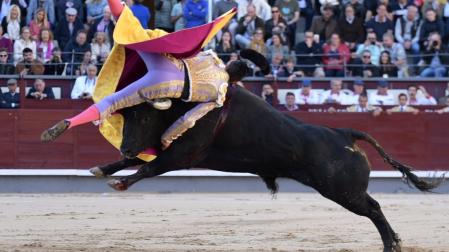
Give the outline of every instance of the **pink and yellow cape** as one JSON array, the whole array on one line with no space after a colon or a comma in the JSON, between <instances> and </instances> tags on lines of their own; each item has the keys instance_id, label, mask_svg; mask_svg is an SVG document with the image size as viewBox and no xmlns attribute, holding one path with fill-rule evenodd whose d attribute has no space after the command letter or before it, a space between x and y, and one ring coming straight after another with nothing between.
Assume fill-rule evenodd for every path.
<instances>
[{"instance_id":1,"label":"pink and yellow cape","mask_svg":"<svg viewBox=\"0 0 449 252\"><path fill-rule=\"evenodd\" d=\"M138 50L147 52L169 54L176 58L187 58L196 55L229 21L236 13L236 9L232 9L210 23L200 26L188 29L181 30L173 33L168 33L162 30L147 30L143 29L139 22L134 16L129 8L125 6L117 22L113 36L115 42L110 54L108 57L99 74L93 97L95 103L109 95L120 90L141 77L146 73L145 65L136 52ZM119 150L122 140L122 133L124 121L120 114L114 114L103 121L100 127L101 134L115 147ZM148 162L156 158L155 153L139 153L138 158Z\"/></svg>"}]
</instances>

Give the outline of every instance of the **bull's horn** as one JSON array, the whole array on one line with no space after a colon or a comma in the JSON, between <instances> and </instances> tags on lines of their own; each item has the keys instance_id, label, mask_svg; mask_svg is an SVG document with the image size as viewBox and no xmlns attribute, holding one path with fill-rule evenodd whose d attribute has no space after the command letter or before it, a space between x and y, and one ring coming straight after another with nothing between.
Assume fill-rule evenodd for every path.
<instances>
[{"instance_id":1,"label":"bull's horn","mask_svg":"<svg viewBox=\"0 0 449 252\"><path fill-rule=\"evenodd\" d=\"M159 110L166 110L170 108L172 104L171 100L167 98L163 98L157 99L152 100L145 96L142 92L142 90L138 90L138 93L141 99L150 104L154 106L153 107Z\"/></svg>"},{"instance_id":2,"label":"bull's horn","mask_svg":"<svg viewBox=\"0 0 449 252\"><path fill-rule=\"evenodd\" d=\"M162 98L164 99L155 99L153 103L152 104L154 108L161 110L166 110L170 108L172 104L172 102L171 100L167 98Z\"/></svg>"}]
</instances>

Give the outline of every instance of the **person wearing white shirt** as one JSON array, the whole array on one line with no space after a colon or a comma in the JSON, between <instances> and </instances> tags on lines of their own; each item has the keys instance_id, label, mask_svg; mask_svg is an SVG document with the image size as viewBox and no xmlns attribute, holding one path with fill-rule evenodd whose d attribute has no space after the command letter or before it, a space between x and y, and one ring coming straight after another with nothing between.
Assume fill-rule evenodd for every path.
<instances>
[{"instance_id":1,"label":"person wearing white shirt","mask_svg":"<svg viewBox=\"0 0 449 252\"><path fill-rule=\"evenodd\" d=\"M304 81L303 79L302 87L299 91L299 93L296 100L298 104L319 104L319 97L315 91L313 90L312 89L312 84L310 80L306 79Z\"/></svg>"},{"instance_id":2,"label":"person wearing white shirt","mask_svg":"<svg viewBox=\"0 0 449 252\"><path fill-rule=\"evenodd\" d=\"M331 89L326 91L322 93L320 101L321 104L325 104L334 103L344 105L350 105L350 103L349 96L342 91L342 80L338 79L332 79L330 85L331 83Z\"/></svg>"},{"instance_id":3,"label":"person wearing white shirt","mask_svg":"<svg viewBox=\"0 0 449 252\"><path fill-rule=\"evenodd\" d=\"M353 94L349 95L348 96L348 104L352 105L360 103L359 102L359 95L363 93L364 93L364 83L361 79L357 79L354 81L353 88L354 89Z\"/></svg>"},{"instance_id":4,"label":"person wearing white shirt","mask_svg":"<svg viewBox=\"0 0 449 252\"><path fill-rule=\"evenodd\" d=\"M237 0L235 1L238 3L237 16L238 21L240 18L245 16L247 12L247 6L250 4L254 5L256 9L256 15L261 18L265 21L271 19L271 8L269 4L264 0L254 0L250 1L246 0Z\"/></svg>"},{"instance_id":5,"label":"person wearing white shirt","mask_svg":"<svg viewBox=\"0 0 449 252\"><path fill-rule=\"evenodd\" d=\"M395 105L396 103L395 98L393 94L388 92L388 88L389 84L386 80L382 80L378 82L377 92L372 93L369 98L369 103L372 105Z\"/></svg>"},{"instance_id":6,"label":"person wearing white shirt","mask_svg":"<svg viewBox=\"0 0 449 252\"><path fill-rule=\"evenodd\" d=\"M408 105L437 105L437 102L435 98L430 95L422 85L418 87L414 85L410 85L408 88L408 94L409 98L408 101ZM424 97L418 97L417 94L418 90L420 90L423 96Z\"/></svg>"},{"instance_id":7,"label":"person wearing white shirt","mask_svg":"<svg viewBox=\"0 0 449 252\"><path fill-rule=\"evenodd\" d=\"M92 64L87 67L87 75L85 76L81 76L76 79L75 84L71 93L71 98L74 99L91 99L93 94L97 78L96 76L97 72L97 67Z\"/></svg>"}]
</instances>

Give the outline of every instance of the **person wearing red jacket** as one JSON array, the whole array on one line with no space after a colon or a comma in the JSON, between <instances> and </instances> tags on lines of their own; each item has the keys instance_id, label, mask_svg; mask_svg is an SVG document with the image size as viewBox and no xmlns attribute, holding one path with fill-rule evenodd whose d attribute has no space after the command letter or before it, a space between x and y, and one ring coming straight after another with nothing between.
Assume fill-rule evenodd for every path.
<instances>
[{"instance_id":1,"label":"person wearing red jacket","mask_svg":"<svg viewBox=\"0 0 449 252\"><path fill-rule=\"evenodd\" d=\"M349 47L345 44L341 42L340 36L336 33L332 34L332 35L329 43L324 44L323 49L323 56L322 60L324 65L325 73L326 77L341 77L345 76L346 65L349 61L351 56Z\"/></svg>"}]
</instances>

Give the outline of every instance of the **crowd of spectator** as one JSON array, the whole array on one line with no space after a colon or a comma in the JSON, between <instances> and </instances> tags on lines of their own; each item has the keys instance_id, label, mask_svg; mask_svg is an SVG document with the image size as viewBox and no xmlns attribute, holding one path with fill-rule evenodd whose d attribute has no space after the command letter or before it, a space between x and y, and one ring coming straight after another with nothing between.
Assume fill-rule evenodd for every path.
<instances>
[{"instance_id":1,"label":"crowd of spectator","mask_svg":"<svg viewBox=\"0 0 449 252\"><path fill-rule=\"evenodd\" d=\"M312 89L312 82L305 78L298 89L294 89L286 90L285 99L281 104L279 108L285 111L300 111L300 106L307 105L326 105L327 111L332 113L338 111L333 105L339 105L340 111L351 112L371 112L376 116L382 112L382 107L389 107L385 112L388 114L395 112L410 112L417 114L420 110L412 106L433 106L437 105L448 106L449 102L448 98L449 92L449 82L445 91L445 95L439 99L439 105L435 98L427 92L424 86L420 85L419 86L412 84L407 87L407 90L400 90L396 93L389 89L390 85L386 80L378 81L376 90L366 90L365 85L362 79L356 79L352 84L352 89L343 89L343 79L334 79L330 81L330 86L328 90ZM268 104L275 105L275 92L269 83L263 86L261 96ZM449 112L449 108L434 110L439 113Z\"/></svg>"},{"instance_id":2,"label":"crowd of spectator","mask_svg":"<svg viewBox=\"0 0 449 252\"><path fill-rule=\"evenodd\" d=\"M433 0L213 0L211 9L207 0L156 0L152 10L142 4L143 0L125 0L144 28L148 28L150 17L154 16L154 27L170 32L205 24L209 17L215 18L233 8L238 10L237 15L217 36L211 45L225 62L229 62L233 54L238 55L239 49L252 48L265 55L274 66L272 76L289 78L290 82L295 77L330 77L357 76L366 78L375 77L443 77L448 75L449 54L448 50L449 34L449 2ZM115 24L106 0L2 0L0 8L0 52L8 53L8 59L0 60L0 74L14 74L85 75L87 65L94 64L100 69L114 44L112 36ZM288 64L294 64L287 72L279 70ZM24 58L30 49L33 58ZM35 69L30 69L33 64L42 65ZM256 68L252 75L260 76ZM25 63L18 68L19 63Z\"/></svg>"},{"instance_id":3,"label":"crowd of spectator","mask_svg":"<svg viewBox=\"0 0 449 252\"><path fill-rule=\"evenodd\" d=\"M172 32L205 24L209 18L215 18L233 8L237 9L237 15L218 33L211 46L227 64L239 58L238 51L245 48L251 48L266 56L272 67L272 73L264 77L255 66L251 75L270 78L284 78L291 82L297 77L338 77L349 76L365 78L380 77L448 77L449 57L449 2L438 0L241 0L213 0L211 9L207 0L155 0L151 10L143 4L143 0L125 0L128 6L144 28L157 28ZM89 99L96 81L95 77L113 47L113 32L116 20L112 16L106 0L2 0L0 5L0 74L39 75L78 75L71 97L75 99ZM343 104L357 104L364 93L357 90L358 84L354 85L354 94L346 96L338 91L341 81L337 79L331 83L331 89L317 96L307 81L303 83L301 94L294 99L298 102L315 103L337 102ZM45 86L44 80L35 82L32 92L26 96L38 99L50 99L53 94ZM367 97L367 103L374 106L377 100L382 106L401 99L384 95L383 86L379 84L378 97ZM15 98L16 94L12 82L8 84L11 107L17 107L19 103ZM267 86L263 96L267 99L272 99L273 89ZM409 104L420 103L410 93L407 98ZM149 27L149 20L154 17L154 27Z\"/></svg>"}]
</instances>

